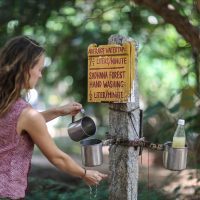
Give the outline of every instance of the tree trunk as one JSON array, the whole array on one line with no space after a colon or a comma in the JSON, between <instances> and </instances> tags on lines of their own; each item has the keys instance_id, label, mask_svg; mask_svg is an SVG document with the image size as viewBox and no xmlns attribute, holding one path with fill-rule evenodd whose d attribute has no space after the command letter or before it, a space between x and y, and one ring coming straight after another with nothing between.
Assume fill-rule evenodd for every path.
<instances>
[{"instance_id":1,"label":"tree trunk","mask_svg":"<svg viewBox=\"0 0 200 200\"><path fill-rule=\"evenodd\" d=\"M134 149L134 147L130 147L118 145L112 145L110 148L109 158L110 156L110 168L111 174L110 183L109 200L137 200L138 180L138 150ZM139 132L139 124L140 120L139 118L140 114L139 105L138 84L137 77L137 63L135 60L135 76L133 82L133 86L131 95L135 101L128 103L110 103L109 118L109 134L113 137L127 140L133 140L138 138ZM119 35L112 35L109 39L109 44L122 44L128 41L133 41L133 39L124 37ZM137 50L136 52L136 60L137 58Z\"/></svg>"},{"instance_id":2,"label":"tree trunk","mask_svg":"<svg viewBox=\"0 0 200 200\"><path fill-rule=\"evenodd\" d=\"M198 51L193 51L194 66L194 70L196 75L196 93L199 99L200 97L200 53L196 52Z\"/></svg>"}]
</instances>

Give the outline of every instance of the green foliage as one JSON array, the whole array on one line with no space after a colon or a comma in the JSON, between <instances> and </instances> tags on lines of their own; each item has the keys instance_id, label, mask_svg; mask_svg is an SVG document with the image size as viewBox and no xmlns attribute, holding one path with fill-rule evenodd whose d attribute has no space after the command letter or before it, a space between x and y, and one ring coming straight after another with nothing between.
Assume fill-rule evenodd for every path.
<instances>
[{"instance_id":1,"label":"green foliage","mask_svg":"<svg viewBox=\"0 0 200 200\"><path fill-rule=\"evenodd\" d=\"M100 200L104 200L108 199L108 183L107 181L103 181L97 188L97 194L96 192L95 194L96 188L97 187L93 186L92 187L92 194L90 194L90 190L88 186L81 182L79 183L71 181L70 183L64 183L50 179L43 179L30 177L29 180L29 188L28 193L26 197L26 200L46 199L51 200L78 200L76 199L87 200L91 199ZM164 199L167 200L167 198L162 192L158 190L153 188L149 189L147 187L147 183L141 182L143 183L139 183L138 196L138 200L160 200ZM96 198L95 195L96 194Z\"/></svg>"},{"instance_id":2,"label":"green foliage","mask_svg":"<svg viewBox=\"0 0 200 200\"><path fill-rule=\"evenodd\" d=\"M161 190L157 189L157 190L153 188L148 188L148 186L146 182L141 182L140 184L139 182L138 195L138 200L164 200L162 199L167 200L171 200L164 194L163 194Z\"/></svg>"},{"instance_id":3,"label":"green foliage","mask_svg":"<svg viewBox=\"0 0 200 200\"><path fill-rule=\"evenodd\" d=\"M2 0L0 5L1 45L9 37L20 34L24 34L31 35L46 47L49 62L48 73L44 73L44 87L40 87L40 92L46 101L52 104L49 94L50 92L60 97L59 102L68 95L72 95L76 100L86 104L87 88L87 48L90 43L106 44L108 37L112 34L116 33L132 37L138 41L140 45L139 54L139 75L140 91L146 105L151 105L159 101L168 102L171 95L173 94L184 85L195 84L194 70L192 68L192 59L191 50L186 42L176 31L173 26L166 24L163 19L149 10L141 7L136 6L128 1L115 1L101 0L85 1L81 0L71 1L40 1L36 0L32 1L21 1L13 3L11 0ZM197 14L194 10L192 2L188 1L181 2L173 1L173 6L183 15L188 17L193 24L199 25ZM188 82L184 81L190 77ZM183 72L186 77L183 79Z\"/></svg>"},{"instance_id":4,"label":"green foliage","mask_svg":"<svg viewBox=\"0 0 200 200\"><path fill-rule=\"evenodd\" d=\"M53 200L75 200L79 199L84 200L94 199L99 200L103 200L108 198L108 183L105 181L100 184L97 188L97 194L96 191L96 187L92 186L93 192L92 190L92 194L90 194L90 188L85 184L81 182L77 184L77 182L65 183L63 183L49 179L29 178L29 188L28 193L26 197L26 200L44 199ZM96 194L96 198L94 198L95 193Z\"/></svg>"}]
</instances>

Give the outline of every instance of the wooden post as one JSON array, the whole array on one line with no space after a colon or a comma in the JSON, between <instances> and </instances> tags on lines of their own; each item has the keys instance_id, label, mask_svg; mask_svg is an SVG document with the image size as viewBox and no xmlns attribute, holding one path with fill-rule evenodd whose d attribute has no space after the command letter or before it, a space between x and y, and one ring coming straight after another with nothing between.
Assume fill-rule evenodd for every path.
<instances>
[{"instance_id":1,"label":"wooden post","mask_svg":"<svg viewBox=\"0 0 200 200\"><path fill-rule=\"evenodd\" d=\"M118 145L111 145L110 150L109 156L110 160L110 173L111 171L109 194L109 200L137 200L138 184L138 159L139 149L134 149L134 147L129 147ZM139 134L140 120L139 97L138 92L137 69L137 62L135 60L136 66L135 64L134 81L133 86L131 94L133 100L129 103L109 103L109 134L114 137L127 140L133 140L137 138ZM111 35L108 41L109 44L122 44L129 41L135 42L132 38L129 38L118 35ZM137 54L135 59L137 60Z\"/></svg>"}]
</instances>

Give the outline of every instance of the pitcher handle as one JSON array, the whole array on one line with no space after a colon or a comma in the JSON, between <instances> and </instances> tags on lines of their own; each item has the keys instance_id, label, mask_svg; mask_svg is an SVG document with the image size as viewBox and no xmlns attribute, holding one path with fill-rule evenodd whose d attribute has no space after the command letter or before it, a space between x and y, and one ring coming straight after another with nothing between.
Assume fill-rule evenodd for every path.
<instances>
[{"instance_id":1,"label":"pitcher handle","mask_svg":"<svg viewBox=\"0 0 200 200\"><path fill-rule=\"evenodd\" d=\"M87 115L85 114L85 110L82 108L80 112L81 112L83 116ZM75 120L75 116L72 116L72 124Z\"/></svg>"},{"instance_id":2,"label":"pitcher handle","mask_svg":"<svg viewBox=\"0 0 200 200\"><path fill-rule=\"evenodd\" d=\"M72 122L73 124L75 120L75 116L72 116Z\"/></svg>"}]
</instances>

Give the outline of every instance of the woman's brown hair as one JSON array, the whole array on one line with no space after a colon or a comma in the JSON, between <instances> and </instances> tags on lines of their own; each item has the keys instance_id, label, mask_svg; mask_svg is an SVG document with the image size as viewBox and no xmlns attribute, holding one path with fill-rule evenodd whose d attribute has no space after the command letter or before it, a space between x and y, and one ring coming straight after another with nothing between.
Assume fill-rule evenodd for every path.
<instances>
[{"instance_id":1,"label":"woman's brown hair","mask_svg":"<svg viewBox=\"0 0 200 200\"><path fill-rule=\"evenodd\" d=\"M19 97L22 89L29 89L28 83L29 77L29 70L35 66L39 60L40 56L44 53L44 49L34 40L26 36L19 36L14 38L7 42L0 52L0 116L3 116L9 110L12 105Z\"/></svg>"}]
</instances>

